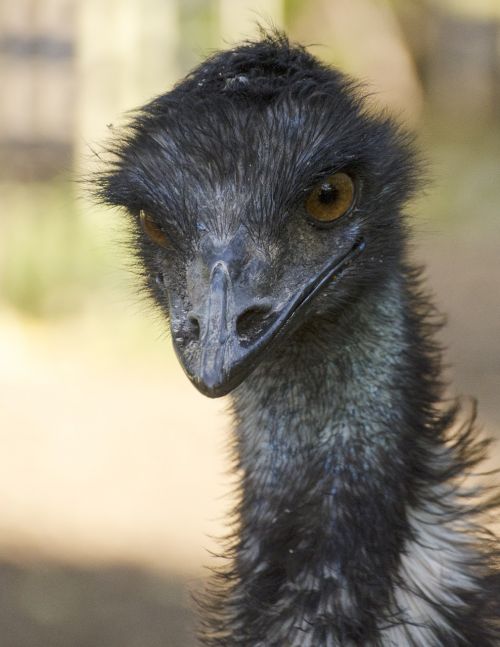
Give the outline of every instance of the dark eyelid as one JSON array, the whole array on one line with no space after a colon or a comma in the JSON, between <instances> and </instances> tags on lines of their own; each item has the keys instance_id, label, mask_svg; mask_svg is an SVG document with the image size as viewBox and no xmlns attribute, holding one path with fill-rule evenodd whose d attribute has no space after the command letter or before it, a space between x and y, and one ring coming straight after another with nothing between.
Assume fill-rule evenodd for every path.
<instances>
[{"instance_id":1,"label":"dark eyelid","mask_svg":"<svg viewBox=\"0 0 500 647\"><path fill-rule=\"evenodd\" d=\"M325 180L330 176L336 173L343 172L348 173L346 174L351 175L348 168L344 165L334 165L325 167L321 170L316 172L309 178L304 186L301 190L301 194L308 193L311 191L320 183Z\"/></svg>"},{"instance_id":2,"label":"dark eyelid","mask_svg":"<svg viewBox=\"0 0 500 647\"><path fill-rule=\"evenodd\" d=\"M357 185L357 179L352 167L344 164L338 164L327 167L320 171L314 174L311 178L298 193L298 201L303 200L305 196L309 194L315 187L323 181L327 180L329 176L339 173L346 173L352 180L355 186Z\"/></svg>"},{"instance_id":3,"label":"dark eyelid","mask_svg":"<svg viewBox=\"0 0 500 647\"><path fill-rule=\"evenodd\" d=\"M155 208L155 210L142 207L141 209L137 210L136 215L140 229L144 232L144 229L140 221L140 214L142 210L152 223L165 237L168 244L168 247L171 251L176 250L186 250L187 237L177 221L170 220L162 214L161 216L153 215L151 213L159 210ZM166 247L167 245L161 245L162 247Z\"/></svg>"},{"instance_id":4,"label":"dark eyelid","mask_svg":"<svg viewBox=\"0 0 500 647\"><path fill-rule=\"evenodd\" d=\"M164 219L160 219L152 215L152 210L145 208L141 208L136 212L136 217L140 225L141 215L140 215L142 211L150 221L163 232L167 234L167 229Z\"/></svg>"}]
</instances>

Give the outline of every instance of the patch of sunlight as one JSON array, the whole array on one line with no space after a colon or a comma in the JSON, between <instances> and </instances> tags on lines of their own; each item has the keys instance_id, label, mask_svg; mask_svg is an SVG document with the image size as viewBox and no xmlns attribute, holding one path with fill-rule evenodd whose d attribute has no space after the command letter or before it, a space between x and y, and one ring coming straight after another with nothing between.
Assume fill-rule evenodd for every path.
<instances>
[{"instance_id":1,"label":"patch of sunlight","mask_svg":"<svg viewBox=\"0 0 500 647\"><path fill-rule=\"evenodd\" d=\"M228 502L220 497L231 488L222 475L227 471L225 445L227 420L221 415L223 406L196 393L174 360L169 341L158 336L158 326L146 317L85 309L78 317L51 320L21 316L16 310L0 310L0 503L0 548L10 554L33 555L91 561L116 559L184 572L197 572L206 561L205 546L215 550L216 544L206 536L220 535Z\"/></svg>"}]
</instances>

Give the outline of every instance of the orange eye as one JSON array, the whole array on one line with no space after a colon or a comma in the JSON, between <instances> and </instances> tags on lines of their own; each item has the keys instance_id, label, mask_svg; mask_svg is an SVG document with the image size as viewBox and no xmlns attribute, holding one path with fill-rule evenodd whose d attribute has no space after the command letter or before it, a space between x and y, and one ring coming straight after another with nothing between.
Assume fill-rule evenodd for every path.
<instances>
[{"instance_id":1,"label":"orange eye","mask_svg":"<svg viewBox=\"0 0 500 647\"><path fill-rule=\"evenodd\" d=\"M305 204L306 209L310 217L314 220L320 223L326 223L334 221L346 213L353 203L355 190L352 179L345 172L338 172L331 175L314 187L307 198Z\"/></svg>"},{"instance_id":2,"label":"orange eye","mask_svg":"<svg viewBox=\"0 0 500 647\"><path fill-rule=\"evenodd\" d=\"M162 247L166 247L168 244L168 239L167 237L161 228L144 210L140 210L139 216L141 225L144 232L153 242Z\"/></svg>"}]
</instances>

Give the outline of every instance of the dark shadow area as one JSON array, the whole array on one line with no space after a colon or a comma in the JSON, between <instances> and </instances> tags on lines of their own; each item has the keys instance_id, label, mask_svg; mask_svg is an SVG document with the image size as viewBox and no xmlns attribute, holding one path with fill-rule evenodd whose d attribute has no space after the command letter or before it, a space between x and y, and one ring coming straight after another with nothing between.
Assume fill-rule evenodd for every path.
<instances>
[{"instance_id":1,"label":"dark shadow area","mask_svg":"<svg viewBox=\"0 0 500 647\"><path fill-rule=\"evenodd\" d=\"M188 583L179 578L156 574L127 566L111 566L88 569L52 562L15 564L2 560L0 564L0 644L4 647L191 647L196 644L192 634L193 614L189 607Z\"/></svg>"}]
</instances>

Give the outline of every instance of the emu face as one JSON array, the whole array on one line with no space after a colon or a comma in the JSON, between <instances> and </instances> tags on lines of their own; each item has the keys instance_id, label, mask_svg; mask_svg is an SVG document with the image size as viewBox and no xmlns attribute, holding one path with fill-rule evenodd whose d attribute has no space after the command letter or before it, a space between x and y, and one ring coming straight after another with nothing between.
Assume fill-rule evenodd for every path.
<instances>
[{"instance_id":1,"label":"emu face","mask_svg":"<svg viewBox=\"0 0 500 647\"><path fill-rule=\"evenodd\" d=\"M326 69L302 49L293 49L284 44L260 43L214 57L174 89L143 108L115 149L115 162L101 181L101 192L107 203L125 206L133 218L140 256L150 290L169 317L175 350L189 378L200 391L213 398L235 389L267 353L316 316L336 314L381 273L389 273L400 252L402 235L397 211L411 188L413 167L405 140L389 121L368 117L350 82L336 72Z\"/></svg>"}]
</instances>

